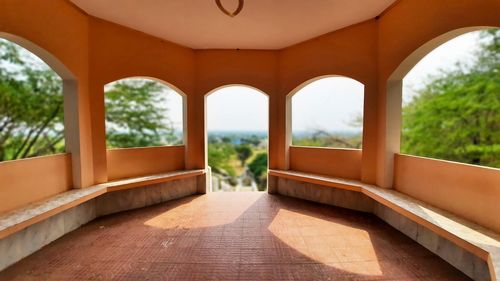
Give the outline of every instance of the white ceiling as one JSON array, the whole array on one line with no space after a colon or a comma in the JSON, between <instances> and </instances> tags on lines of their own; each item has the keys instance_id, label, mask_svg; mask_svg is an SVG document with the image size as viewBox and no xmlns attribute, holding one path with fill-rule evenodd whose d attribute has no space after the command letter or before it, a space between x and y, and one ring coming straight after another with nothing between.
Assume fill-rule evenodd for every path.
<instances>
[{"instance_id":1,"label":"white ceiling","mask_svg":"<svg viewBox=\"0 0 500 281\"><path fill-rule=\"evenodd\" d=\"M91 15L150 34L157 37L196 49L280 49L341 28L373 18L378 15L397 0L246 0L244 7L240 14L233 18L224 14L218 9L214 0L70 0L75 4ZM221 0L222 4L231 12L236 8L238 0Z\"/></svg>"}]
</instances>

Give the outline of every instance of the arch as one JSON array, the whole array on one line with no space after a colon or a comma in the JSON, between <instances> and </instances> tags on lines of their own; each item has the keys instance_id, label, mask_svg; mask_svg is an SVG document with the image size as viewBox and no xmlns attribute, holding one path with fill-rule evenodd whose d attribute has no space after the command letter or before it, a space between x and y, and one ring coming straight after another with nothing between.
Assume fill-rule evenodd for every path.
<instances>
[{"instance_id":1,"label":"arch","mask_svg":"<svg viewBox=\"0 0 500 281\"><path fill-rule=\"evenodd\" d=\"M209 161L208 156L209 152L208 125L208 100L212 94L218 94L222 90L232 88L242 88L252 91L251 95L259 94L259 99L265 97L267 117L266 132L267 138L269 138L270 119L269 117L270 103L270 99L269 95L265 92L256 87L245 84L234 83L236 84L229 84L223 85L213 89L205 94L204 97L204 145L205 149L204 154L204 158L205 166L209 168ZM267 139L266 151L267 161L267 167L269 167L269 140ZM212 170L209 174L209 178L208 190L212 190ZM259 182L256 178L253 182L259 186L259 190L261 191ZM240 144L233 144L235 149ZM267 171L265 171L266 177L267 179ZM267 180L266 182L266 189L267 187ZM249 144L249 146L253 146Z\"/></svg>"},{"instance_id":2,"label":"arch","mask_svg":"<svg viewBox=\"0 0 500 281\"><path fill-rule=\"evenodd\" d=\"M286 95L286 141L285 145L286 151L286 162L289 163L288 154L289 149L292 144L292 103L292 98L299 92L308 86L318 81L325 79L338 77L341 78L346 78L360 84L364 87L363 83L357 80L350 77L339 75L332 74L328 75L324 75L315 77L305 81L296 87Z\"/></svg>"},{"instance_id":3,"label":"arch","mask_svg":"<svg viewBox=\"0 0 500 281\"><path fill-rule=\"evenodd\" d=\"M204 95L205 97L206 98L212 94L224 88L233 87L244 87L252 89L266 96L266 97L270 97L269 96L266 92L262 90L257 87L246 84L235 83L233 84L226 84L215 88L211 90Z\"/></svg>"},{"instance_id":4,"label":"arch","mask_svg":"<svg viewBox=\"0 0 500 281\"><path fill-rule=\"evenodd\" d=\"M162 79L150 76L129 76L105 83L104 88L110 85L121 81L132 80L142 79L143 80L156 82L167 88L171 89L176 94L180 96L182 101L182 127L181 125L182 133L182 143L183 145L187 143L187 96L184 92L174 85Z\"/></svg>"},{"instance_id":5,"label":"arch","mask_svg":"<svg viewBox=\"0 0 500 281\"><path fill-rule=\"evenodd\" d=\"M263 91L256 87L245 84L240 84L237 83L233 84L229 84L223 85L213 89L205 94L204 97L204 113L205 111L204 117L205 115L204 122L204 134L205 138L204 142L206 148L207 140L207 117L206 119L207 111L207 98L211 95L222 89L232 87L244 87L252 89L267 97L268 101L268 117L269 115L270 104L269 99L269 95ZM207 152L205 148L205 165L206 167L208 163L207 156ZM268 129L270 125L269 122L271 120L268 120Z\"/></svg>"},{"instance_id":6,"label":"arch","mask_svg":"<svg viewBox=\"0 0 500 281\"><path fill-rule=\"evenodd\" d=\"M34 54L41 59L53 70L60 76L62 80L76 80L75 76L59 59L43 48L34 43L27 39L8 33L0 32L0 37L15 43L21 46L29 51Z\"/></svg>"},{"instance_id":7,"label":"arch","mask_svg":"<svg viewBox=\"0 0 500 281\"><path fill-rule=\"evenodd\" d=\"M68 153L75 153L72 159L74 174L74 182L78 184L79 166L79 144L80 142L78 130L79 125L78 106L78 100L77 96L78 88L76 77L58 58L43 48L29 40L16 35L4 32L0 32L0 37L19 46L38 58L45 64L61 79L61 83L63 102L63 122L64 128L63 133L63 137L65 144L65 151Z\"/></svg>"},{"instance_id":8,"label":"arch","mask_svg":"<svg viewBox=\"0 0 500 281\"><path fill-rule=\"evenodd\" d=\"M109 84L123 80L132 79L141 79L152 80L160 83L170 88L182 96L185 97L187 96L186 93L179 88L173 84L163 79L152 76L144 75L133 75L129 76L125 76L115 79L114 80L105 82L105 86Z\"/></svg>"},{"instance_id":9,"label":"arch","mask_svg":"<svg viewBox=\"0 0 500 281\"><path fill-rule=\"evenodd\" d=\"M292 97L299 91L310 84L316 81L321 80L327 78L338 77L347 78L355 81L359 83L364 85L364 83L356 79L349 76L342 75L336 74L325 74L327 75L322 75L311 78L301 83L292 90L287 94L287 99Z\"/></svg>"},{"instance_id":10,"label":"arch","mask_svg":"<svg viewBox=\"0 0 500 281\"><path fill-rule=\"evenodd\" d=\"M453 30L447 32L436 37L431 39L416 49L405 58L389 76L388 81L393 81L402 80L415 65L426 56L435 49L441 45L461 35L471 32L481 30L490 29L496 27L488 26L475 26L471 27L466 27Z\"/></svg>"},{"instance_id":11,"label":"arch","mask_svg":"<svg viewBox=\"0 0 500 281\"><path fill-rule=\"evenodd\" d=\"M38 57L52 69L62 80L63 107L64 115L64 129L65 151L71 154L72 186L79 188L83 183L81 148L80 123L80 118L79 111L80 106L78 97L79 89L78 80L75 74L57 57L41 46L26 38L10 33L0 31L0 37L15 43L29 51Z\"/></svg>"},{"instance_id":12,"label":"arch","mask_svg":"<svg viewBox=\"0 0 500 281\"><path fill-rule=\"evenodd\" d=\"M390 187L393 185L394 163L393 156L400 152L401 142L402 108L403 80L413 67L432 51L441 45L461 35L475 31L496 28L492 26L469 26L448 31L436 37L432 38L414 50L405 58L401 62L392 72L386 82L386 91L385 108L386 115L385 120L386 127L385 132L384 154L382 157L384 165L384 172L380 183L379 184L384 187Z\"/></svg>"}]
</instances>

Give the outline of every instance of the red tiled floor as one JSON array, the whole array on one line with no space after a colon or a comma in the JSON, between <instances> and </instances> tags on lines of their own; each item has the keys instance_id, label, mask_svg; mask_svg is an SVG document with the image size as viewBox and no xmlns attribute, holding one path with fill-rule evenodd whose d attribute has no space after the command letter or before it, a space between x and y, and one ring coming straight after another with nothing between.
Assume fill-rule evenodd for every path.
<instances>
[{"instance_id":1,"label":"red tiled floor","mask_svg":"<svg viewBox=\"0 0 500 281\"><path fill-rule=\"evenodd\" d=\"M36 253L0 273L0 280L335 280L470 280L450 265L372 215L263 193L214 193L206 195L190 197L138 210L103 217L92 222L52 243Z\"/></svg>"}]
</instances>

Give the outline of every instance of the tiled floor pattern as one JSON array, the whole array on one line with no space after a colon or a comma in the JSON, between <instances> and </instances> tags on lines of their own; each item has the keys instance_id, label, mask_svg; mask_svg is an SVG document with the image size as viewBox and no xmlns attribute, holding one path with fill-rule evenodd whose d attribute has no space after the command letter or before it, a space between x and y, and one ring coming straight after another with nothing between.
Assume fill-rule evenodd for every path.
<instances>
[{"instance_id":1,"label":"tiled floor pattern","mask_svg":"<svg viewBox=\"0 0 500 281\"><path fill-rule=\"evenodd\" d=\"M212 193L207 195L189 197L150 207L100 218L65 236L11 267L0 273L0 280L266 280L470 280L451 266L416 243L372 215L357 212L264 193Z\"/></svg>"}]
</instances>

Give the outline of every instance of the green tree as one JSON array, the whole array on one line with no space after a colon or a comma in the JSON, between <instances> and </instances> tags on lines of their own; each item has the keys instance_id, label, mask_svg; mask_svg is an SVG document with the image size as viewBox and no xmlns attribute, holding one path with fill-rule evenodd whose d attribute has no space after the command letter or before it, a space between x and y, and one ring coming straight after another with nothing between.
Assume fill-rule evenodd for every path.
<instances>
[{"instance_id":1,"label":"green tree","mask_svg":"<svg viewBox=\"0 0 500 281\"><path fill-rule=\"evenodd\" d=\"M215 144L208 144L208 164L215 173L224 174L234 177L237 175L234 169L230 164L231 157L236 154L233 144L221 143L217 143Z\"/></svg>"},{"instance_id":2,"label":"green tree","mask_svg":"<svg viewBox=\"0 0 500 281\"><path fill-rule=\"evenodd\" d=\"M252 151L251 146L243 144L245 145L241 145L237 146L235 150L236 150L238 158L241 162L241 166L244 167L245 165L246 160L252 155Z\"/></svg>"},{"instance_id":3,"label":"green tree","mask_svg":"<svg viewBox=\"0 0 500 281\"><path fill-rule=\"evenodd\" d=\"M0 40L0 161L31 157L60 152L64 152L62 81L49 67L30 57L31 54L20 47L6 40Z\"/></svg>"},{"instance_id":4,"label":"green tree","mask_svg":"<svg viewBox=\"0 0 500 281\"><path fill-rule=\"evenodd\" d=\"M402 152L415 155L430 157L486 166L500 167L500 28L481 32L482 41L476 54L476 59L469 65L458 64L454 69L442 71L438 76L432 77L427 85L418 91L418 95L407 105L403 109Z\"/></svg>"},{"instance_id":5,"label":"green tree","mask_svg":"<svg viewBox=\"0 0 500 281\"><path fill-rule=\"evenodd\" d=\"M180 140L176 137L174 128L172 122L168 119L166 114L168 110L165 106L165 97L164 92L168 89L158 82L144 79L127 79L115 83L107 90L105 95L106 113L106 132L108 147L133 147L156 146L178 143Z\"/></svg>"},{"instance_id":6,"label":"green tree","mask_svg":"<svg viewBox=\"0 0 500 281\"><path fill-rule=\"evenodd\" d=\"M265 190L267 183L267 170L268 166L267 159L267 153L260 153L256 155L256 156L248 165L249 170L253 176L257 184L260 191L261 191Z\"/></svg>"},{"instance_id":7,"label":"green tree","mask_svg":"<svg viewBox=\"0 0 500 281\"><path fill-rule=\"evenodd\" d=\"M304 137L293 137L293 145L305 146L322 147L351 148L355 148L357 149L361 148L362 142L362 135L360 132L359 134L347 135L333 134L324 130L318 129L311 134Z\"/></svg>"}]
</instances>

